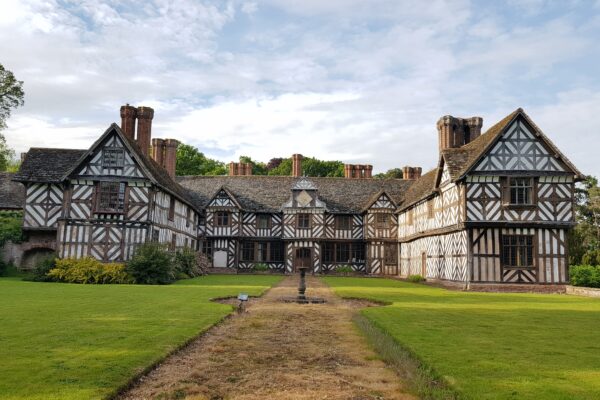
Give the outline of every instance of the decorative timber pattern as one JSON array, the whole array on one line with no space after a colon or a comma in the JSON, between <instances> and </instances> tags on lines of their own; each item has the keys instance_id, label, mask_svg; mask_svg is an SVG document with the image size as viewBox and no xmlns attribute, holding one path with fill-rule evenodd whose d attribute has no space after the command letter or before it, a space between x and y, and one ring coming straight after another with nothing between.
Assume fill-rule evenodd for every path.
<instances>
[{"instance_id":1,"label":"decorative timber pattern","mask_svg":"<svg viewBox=\"0 0 600 400\"><path fill-rule=\"evenodd\" d=\"M540 139L535 136L522 120L518 119L510 126L506 132L479 163L474 170L477 171L534 171L557 172L565 172L565 169L554 155L549 152Z\"/></svg>"},{"instance_id":2,"label":"decorative timber pattern","mask_svg":"<svg viewBox=\"0 0 600 400\"><path fill-rule=\"evenodd\" d=\"M471 281L478 282L547 283L568 283L566 247L566 229L504 228L474 228L472 232L472 262ZM534 237L534 247L538 250L534 253L533 266L520 268L516 267L507 267L502 265L501 246L503 235L529 235Z\"/></svg>"},{"instance_id":3,"label":"decorative timber pattern","mask_svg":"<svg viewBox=\"0 0 600 400\"><path fill-rule=\"evenodd\" d=\"M418 274L429 279L439 279L466 282L468 277L467 269L467 232L464 230L447 234L428 236L405 243L401 243L400 274L405 276Z\"/></svg>"},{"instance_id":4,"label":"decorative timber pattern","mask_svg":"<svg viewBox=\"0 0 600 400\"><path fill-rule=\"evenodd\" d=\"M121 141L115 133L107 138L105 142L101 147L97 148L96 152L92 155L92 159L80 169L79 176L83 177L90 176L116 176L132 178L144 178L143 174ZM123 167L107 167L103 165L104 152L119 151L123 158Z\"/></svg>"},{"instance_id":5,"label":"decorative timber pattern","mask_svg":"<svg viewBox=\"0 0 600 400\"><path fill-rule=\"evenodd\" d=\"M26 202L24 212L24 228L56 228L58 220L62 213L63 191L61 186L53 184L37 184L35 183L28 186L26 192Z\"/></svg>"}]
</instances>

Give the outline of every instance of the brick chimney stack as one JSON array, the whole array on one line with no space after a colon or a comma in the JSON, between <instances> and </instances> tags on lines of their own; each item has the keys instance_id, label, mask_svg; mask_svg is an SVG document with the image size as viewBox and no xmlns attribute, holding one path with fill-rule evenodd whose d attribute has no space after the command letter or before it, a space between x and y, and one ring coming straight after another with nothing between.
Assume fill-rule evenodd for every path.
<instances>
[{"instance_id":1,"label":"brick chimney stack","mask_svg":"<svg viewBox=\"0 0 600 400\"><path fill-rule=\"evenodd\" d=\"M229 165L229 176L249 176L253 175L252 168L252 163L246 163L240 162L238 163L234 162L230 162Z\"/></svg>"},{"instance_id":2,"label":"brick chimney stack","mask_svg":"<svg viewBox=\"0 0 600 400\"><path fill-rule=\"evenodd\" d=\"M138 120L137 133L136 141L141 150L143 154L147 155L151 144L151 131L152 121L154 114L153 108L141 106L137 108L137 116Z\"/></svg>"},{"instance_id":3,"label":"brick chimney stack","mask_svg":"<svg viewBox=\"0 0 600 400\"><path fill-rule=\"evenodd\" d=\"M164 139L164 167L169 175L174 179L176 172L177 148L179 144L179 141L172 139Z\"/></svg>"},{"instance_id":4,"label":"brick chimney stack","mask_svg":"<svg viewBox=\"0 0 600 400\"><path fill-rule=\"evenodd\" d=\"M345 164L344 165L344 174L345 178L364 178L362 179L372 178L372 165Z\"/></svg>"},{"instance_id":5,"label":"brick chimney stack","mask_svg":"<svg viewBox=\"0 0 600 400\"><path fill-rule=\"evenodd\" d=\"M137 114L136 108L127 104L120 107L121 125L121 129L124 135L133 140L135 139L135 126Z\"/></svg>"},{"instance_id":6,"label":"brick chimney stack","mask_svg":"<svg viewBox=\"0 0 600 400\"><path fill-rule=\"evenodd\" d=\"M303 156L300 154L293 154L292 157L292 176L295 177L301 177L302 175L302 164Z\"/></svg>"},{"instance_id":7,"label":"brick chimney stack","mask_svg":"<svg viewBox=\"0 0 600 400\"><path fill-rule=\"evenodd\" d=\"M165 150L164 145L164 140L162 139L154 138L156 139L152 139L152 152L151 156L159 165L164 167L164 154Z\"/></svg>"},{"instance_id":8,"label":"brick chimney stack","mask_svg":"<svg viewBox=\"0 0 600 400\"><path fill-rule=\"evenodd\" d=\"M412 167L406 166L402 168L403 175L403 179L408 180L415 180L420 178L422 173L422 168L420 167Z\"/></svg>"},{"instance_id":9,"label":"brick chimney stack","mask_svg":"<svg viewBox=\"0 0 600 400\"><path fill-rule=\"evenodd\" d=\"M461 118L454 117L450 115L447 115L440 118L437 123L437 127L439 136L439 147L440 151L451 148L458 148L474 140L480 136L483 120L481 117Z\"/></svg>"}]
</instances>

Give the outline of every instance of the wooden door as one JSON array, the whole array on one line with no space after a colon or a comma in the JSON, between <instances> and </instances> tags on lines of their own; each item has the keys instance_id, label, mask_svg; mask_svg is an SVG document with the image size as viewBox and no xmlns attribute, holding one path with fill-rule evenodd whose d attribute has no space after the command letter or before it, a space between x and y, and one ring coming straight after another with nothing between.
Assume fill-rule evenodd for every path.
<instances>
[{"instance_id":1,"label":"wooden door","mask_svg":"<svg viewBox=\"0 0 600 400\"><path fill-rule=\"evenodd\" d=\"M294 267L295 271L299 271L299 267L307 267L310 271L311 263L311 248L299 248L295 250Z\"/></svg>"}]
</instances>

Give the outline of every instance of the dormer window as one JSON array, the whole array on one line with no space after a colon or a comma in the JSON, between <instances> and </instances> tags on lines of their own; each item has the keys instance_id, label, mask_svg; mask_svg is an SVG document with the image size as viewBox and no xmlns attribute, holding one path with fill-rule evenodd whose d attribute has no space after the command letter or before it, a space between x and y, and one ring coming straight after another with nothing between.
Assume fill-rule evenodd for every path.
<instances>
[{"instance_id":1,"label":"dormer window","mask_svg":"<svg viewBox=\"0 0 600 400\"><path fill-rule=\"evenodd\" d=\"M352 217L348 215L340 215L336 216L337 229L340 230L351 230L352 228Z\"/></svg>"},{"instance_id":2,"label":"dormer window","mask_svg":"<svg viewBox=\"0 0 600 400\"><path fill-rule=\"evenodd\" d=\"M110 148L104 148L102 156L102 164L103 168L124 168L124 152L122 149Z\"/></svg>"},{"instance_id":3,"label":"dormer window","mask_svg":"<svg viewBox=\"0 0 600 400\"><path fill-rule=\"evenodd\" d=\"M218 211L217 213L216 211L215 226L224 227L229 226L229 212L225 211Z\"/></svg>"},{"instance_id":4,"label":"dormer window","mask_svg":"<svg viewBox=\"0 0 600 400\"><path fill-rule=\"evenodd\" d=\"M376 228L379 229L385 229L389 228L389 224L390 214L380 213L376 215Z\"/></svg>"},{"instance_id":5,"label":"dormer window","mask_svg":"<svg viewBox=\"0 0 600 400\"><path fill-rule=\"evenodd\" d=\"M267 214L258 214L256 220L256 224L258 229L269 229L271 226L271 216Z\"/></svg>"}]
</instances>

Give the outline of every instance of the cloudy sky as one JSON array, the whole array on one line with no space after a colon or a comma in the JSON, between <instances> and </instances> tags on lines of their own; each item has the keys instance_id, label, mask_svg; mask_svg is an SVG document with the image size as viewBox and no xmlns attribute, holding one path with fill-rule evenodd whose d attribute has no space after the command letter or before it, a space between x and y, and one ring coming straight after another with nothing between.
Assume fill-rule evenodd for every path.
<instances>
[{"instance_id":1,"label":"cloudy sky","mask_svg":"<svg viewBox=\"0 0 600 400\"><path fill-rule=\"evenodd\" d=\"M541 0L487 1L315 0L197 1L1 0L0 5L0 62L24 82L26 105L14 112L5 135L10 146L21 152L32 146L87 148L111 122L119 122L119 106L125 103L154 107L153 136L172 137L196 146L208 155L229 162L244 154L260 160L300 153L321 158L373 164L376 172L406 165L433 167L437 159L437 119L444 114L484 117L484 130L518 107L523 107L538 125L584 173L600 176L600 66L600 1L547 1Z\"/></svg>"}]
</instances>

